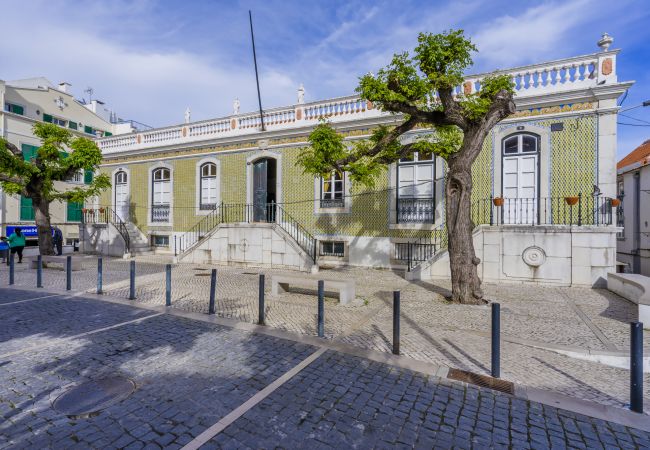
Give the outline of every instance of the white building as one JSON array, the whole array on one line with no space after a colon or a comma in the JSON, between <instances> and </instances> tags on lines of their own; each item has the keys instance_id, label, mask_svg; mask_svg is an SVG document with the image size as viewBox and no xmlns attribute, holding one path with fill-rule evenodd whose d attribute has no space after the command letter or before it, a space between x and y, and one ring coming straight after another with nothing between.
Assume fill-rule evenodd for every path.
<instances>
[{"instance_id":1,"label":"white building","mask_svg":"<svg viewBox=\"0 0 650 450\"><path fill-rule=\"evenodd\" d=\"M618 163L618 198L621 202L618 211L618 226L623 227L623 231L618 235L617 248L617 260L626 264L625 270L634 273L650 276L650 138L629 154Z\"/></svg>"},{"instance_id":2,"label":"white building","mask_svg":"<svg viewBox=\"0 0 650 450\"><path fill-rule=\"evenodd\" d=\"M40 121L56 124L69 130L75 135L89 137L105 137L133 131L129 124L116 124L110 122L111 114L102 101L94 100L89 104L85 104L75 99L70 90L70 84L64 82L56 86L44 77L39 77L12 81L0 80L0 136L17 146L26 155L40 146L40 140L32 134L33 124ZM37 245L36 235L30 228L34 226L34 215L31 203L31 199L0 193L0 223L2 235L7 234L7 227L17 226L26 227L26 235L29 245ZM66 242L71 245L79 237L78 224L81 218L82 204L54 202L50 209L52 224L62 228ZM80 173L69 182L81 184L92 180L92 173Z\"/></svg>"}]
</instances>

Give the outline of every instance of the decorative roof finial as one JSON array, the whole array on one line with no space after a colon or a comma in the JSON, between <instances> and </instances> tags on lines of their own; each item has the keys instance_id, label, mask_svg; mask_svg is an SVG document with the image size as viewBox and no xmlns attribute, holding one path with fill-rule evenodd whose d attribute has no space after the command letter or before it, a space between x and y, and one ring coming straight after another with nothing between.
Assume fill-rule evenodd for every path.
<instances>
[{"instance_id":1,"label":"decorative roof finial","mask_svg":"<svg viewBox=\"0 0 650 450\"><path fill-rule=\"evenodd\" d=\"M298 99L297 103L300 104L304 104L305 89L304 88L303 84L301 83L298 89Z\"/></svg>"},{"instance_id":2,"label":"decorative roof finial","mask_svg":"<svg viewBox=\"0 0 650 450\"><path fill-rule=\"evenodd\" d=\"M189 107L190 106L188 106L185 111L184 116L184 120L186 124L189 123L190 123L191 117L191 111Z\"/></svg>"},{"instance_id":3,"label":"decorative roof finial","mask_svg":"<svg viewBox=\"0 0 650 450\"><path fill-rule=\"evenodd\" d=\"M597 42L597 44L602 50L603 51L607 51L612 43L614 39L607 33L603 33L605 34L602 34L602 38Z\"/></svg>"},{"instance_id":4,"label":"decorative roof finial","mask_svg":"<svg viewBox=\"0 0 650 450\"><path fill-rule=\"evenodd\" d=\"M238 98L236 98L233 102L233 115L238 115L240 112L240 102Z\"/></svg>"}]
</instances>

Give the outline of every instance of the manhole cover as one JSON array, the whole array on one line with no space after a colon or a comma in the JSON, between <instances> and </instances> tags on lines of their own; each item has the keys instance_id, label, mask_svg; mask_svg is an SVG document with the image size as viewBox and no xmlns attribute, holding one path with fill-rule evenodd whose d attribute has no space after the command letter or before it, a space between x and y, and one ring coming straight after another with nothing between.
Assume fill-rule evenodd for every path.
<instances>
[{"instance_id":1,"label":"manhole cover","mask_svg":"<svg viewBox=\"0 0 650 450\"><path fill-rule=\"evenodd\" d=\"M115 376L102 379L90 381L71 388L54 400L53 404L53 408L71 418L80 418L91 417L97 414L104 409L129 397L135 391L135 384L132 380L119 376Z\"/></svg>"}]
</instances>

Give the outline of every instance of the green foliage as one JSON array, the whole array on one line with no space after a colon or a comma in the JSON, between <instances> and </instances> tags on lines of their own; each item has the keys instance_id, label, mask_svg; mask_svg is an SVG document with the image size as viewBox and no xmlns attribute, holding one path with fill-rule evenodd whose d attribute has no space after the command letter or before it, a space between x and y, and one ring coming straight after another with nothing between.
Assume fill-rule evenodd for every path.
<instances>
[{"instance_id":1,"label":"green foliage","mask_svg":"<svg viewBox=\"0 0 650 450\"><path fill-rule=\"evenodd\" d=\"M472 65L471 53L477 51L476 47L469 39L465 38L463 30L450 30L441 34L421 33L417 36L419 45L415 48L416 54L415 59L418 63L420 69L427 77L434 89L453 87L462 83L464 70Z\"/></svg>"},{"instance_id":2,"label":"green foliage","mask_svg":"<svg viewBox=\"0 0 650 450\"><path fill-rule=\"evenodd\" d=\"M34 135L40 138L42 142L34 159L26 162L21 154L15 154L10 151L9 145L5 140L0 138L0 184L5 192L12 194L19 194L31 198L35 196L39 196L49 201L58 200L65 200L81 202L87 198L97 195L110 186L110 179L105 175L97 175L90 184L61 190L57 189L54 182L59 181L65 181L78 172L84 170L95 170L101 162L102 158L101 152L93 141L83 137L75 137L66 129L53 124L45 123L36 123L33 128Z\"/></svg>"},{"instance_id":3,"label":"green foliage","mask_svg":"<svg viewBox=\"0 0 650 450\"><path fill-rule=\"evenodd\" d=\"M376 76L369 73L361 77L356 90L362 98L371 101L383 111L403 114L405 122L409 118L408 113L417 118L420 124L428 125L433 131L405 147L398 140L399 136L383 139L395 129L383 126L376 129L369 139L356 142L347 147L342 138L327 122L319 124L309 137L310 148L304 149L299 160L305 172L324 177L333 170L346 170L353 181L372 186L380 173L390 164L414 152L419 152L426 155L434 154L446 159L455 152L461 151L464 136L462 130L480 123L490 110L498 93L502 91L512 93L515 87L508 75L491 75L480 81L481 87L478 92L454 100L453 110L448 117L441 101L434 101L444 89L445 99L451 98L452 90L464 82L463 71L472 65L471 53L478 50L469 38L465 37L463 30L450 30L440 34L420 33L413 57L407 52L395 54L387 66L379 70Z\"/></svg>"},{"instance_id":4,"label":"green foliage","mask_svg":"<svg viewBox=\"0 0 650 450\"><path fill-rule=\"evenodd\" d=\"M489 75L481 80L481 87L478 92L467 95L464 99L460 101L465 117L471 120L476 121L481 119L487 113L498 93L502 91L514 93L514 83L509 75Z\"/></svg>"}]
</instances>

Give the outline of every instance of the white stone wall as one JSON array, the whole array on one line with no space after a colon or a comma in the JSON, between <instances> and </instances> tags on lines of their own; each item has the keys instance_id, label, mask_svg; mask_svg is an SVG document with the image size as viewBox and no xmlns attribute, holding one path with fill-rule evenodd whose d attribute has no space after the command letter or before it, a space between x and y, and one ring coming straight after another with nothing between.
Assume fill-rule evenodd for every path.
<instances>
[{"instance_id":1,"label":"white stone wall","mask_svg":"<svg viewBox=\"0 0 650 450\"><path fill-rule=\"evenodd\" d=\"M311 271L313 264L309 256L297 245L293 239L280 228L273 224L258 223L248 224L222 224L203 242L195 249L187 254L179 257L179 262L198 263L230 264L243 266L285 268L303 271Z\"/></svg>"},{"instance_id":2,"label":"white stone wall","mask_svg":"<svg viewBox=\"0 0 650 450\"><path fill-rule=\"evenodd\" d=\"M606 283L607 273L615 271L616 233L617 229L613 227L527 226L489 226L485 225L477 228L473 236L476 253L482 262L479 266L479 275L484 282L511 282L552 284L566 286L578 286L601 287ZM413 274L414 278L429 279L449 279L449 255L445 252L437 257L431 264L423 266L419 273Z\"/></svg>"},{"instance_id":3,"label":"white stone wall","mask_svg":"<svg viewBox=\"0 0 650 450\"><path fill-rule=\"evenodd\" d=\"M80 252L85 253L91 253L119 257L125 256L125 245L124 240L115 227L111 224L84 224L79 226L80 232Z\"/></svg>"}]
</instances>

